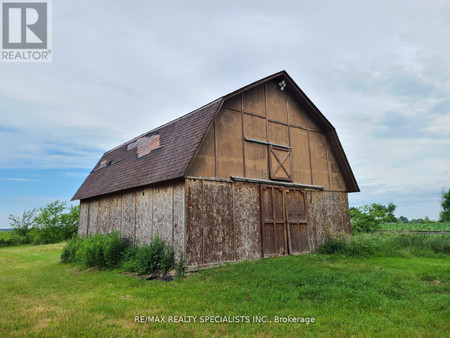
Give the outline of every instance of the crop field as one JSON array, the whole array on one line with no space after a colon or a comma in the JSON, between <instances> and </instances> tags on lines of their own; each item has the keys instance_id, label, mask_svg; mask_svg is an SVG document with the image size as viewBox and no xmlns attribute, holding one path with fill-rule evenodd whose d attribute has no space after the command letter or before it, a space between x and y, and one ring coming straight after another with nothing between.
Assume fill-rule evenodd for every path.
<instances>
[{"instance_id":1,"label":"crop field","mask_svg":"<svg viewBox=\"0 0 450 338\"><path fill-rule=\"evenodd\" d=\"M450 231L450 222L435 222L433 223L386 223L381 225L381 230L390 231Z\"/></svg>"},{"instance_id":2,"label":"crop field","mask_svg":"<svg viewBox=\"0 0 450 338\"><path fill-rule=\"evenodd\" d=\"M130 275L122 274L120 270L102 271L60 263L60 255L63 247L61 243L36 246L28 245L0 248L0 336L149 336L187 335L202 336L218 335L275 336L404 336L447 336L449 331L449 301L450 263L448 254L430 254L425 258L404 253L395 257L359 257L323 254L313 254L266 259L229 265L216 269L193 273L172 282L150 281ZM276 323L277 317L289 320L289 316L308 318L309 323L297 322ZM197 319L190 322L173 322L175 316L191 316ZM147 322L157 316L162 322ZM144 324L139 316L144 316Z\"/></svg>"}]
</instances>

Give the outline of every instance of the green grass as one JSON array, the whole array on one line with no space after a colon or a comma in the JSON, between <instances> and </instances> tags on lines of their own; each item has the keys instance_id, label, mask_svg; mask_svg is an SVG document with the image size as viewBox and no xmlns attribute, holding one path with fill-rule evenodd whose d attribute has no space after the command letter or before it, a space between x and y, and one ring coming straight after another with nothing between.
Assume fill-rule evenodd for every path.
<instances>
[{"instance_id":1,"label":"green grass","mask_svg":"<svg viewBox=\"0 0 450 338\"><path fill-rule=\"evenodd\" d=\"M390 223L382 224L380 230L391 231L450 231L450 222L437 222L435 223Z\"/></svg>"},{"instance_id":2,"label":"green grass","mask_svg":"<svg viewBox=\"0 0 450 338\"><path fill-rule=\"evenodd\" d=\"M450 264L449 258L430 258L416 257L404 258L368 257L364 258L314 254L267 259L230 265L221 268L195 273L173 282L148 281L120 275L118 271L81 270L69 264L59 263L63 243L49 245L0 248L0 336L111 336L178 335L215 336L232 335L282 336L371 336L376 335L405 336L444 336L448 335ZM196 316L218 315L225 316L245 316L262 315L273 321L273 316L312 316L316 318L316 324L236 323L203 324L199 323L135 323L135 316L189 315Z\"/></svg>"},{"instance_id":3,"label":"green grass","mask_svg":"<svg viewBox=\"0 0 450 338\"><path fill-rule=\"evenodd\" d=\"M427 234L404 232L382 232L380 233L359 233L352 236L344 234L335 234L329 237L322 247L318 251L325 254L343 254L349 256L365 257L369 256L388 257L400 257L407 258L414 257L447 258L450 252L450 236L439 234Z\"/></svg>"}]
</instances>

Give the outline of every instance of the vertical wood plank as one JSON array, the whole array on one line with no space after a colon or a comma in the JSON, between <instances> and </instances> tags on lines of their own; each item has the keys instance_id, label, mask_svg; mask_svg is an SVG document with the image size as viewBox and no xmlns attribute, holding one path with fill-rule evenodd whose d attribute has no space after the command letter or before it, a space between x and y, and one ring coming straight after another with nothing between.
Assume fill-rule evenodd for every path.
<instances>
[{"instance_id":1,"label":"vertical wood plank","mask_svg":"<svg viewBox=\"0 0 450 338\"><path fill-rule=\"evenodd\" d=\"M131 242L134 242L135 238L134 239L135 231L135 192L127 192L122 195L121 204L122 211L121 216L121 232L125 238Z\"/></svg>"},{"instance_id":2,"label":"vertical wood plank","mask_svg":"<svg viewBox=\"0 0 450 338\"><path fill-rule=\"evenodd\" d=\"M184 182L174 185L173 190L173 237L174 235L173 246L174 250L176 259L179 259L179 252L185 252L185 245L184 247L185 239L185 212L186 208L185 203L185 186Z\"/></svg>"},{"instance_id":3,"label":"vertical wood plank","mask_svg":"<svg viewBox=\"0 0 450 338\"><path fill-rule=\"evenodd\" d=\"M152 206L151 202L152 196L152 192L153 188L147 188L136 191L136 242L143 244L147 244L150 243L152 234Z\"/></svg>"},{"instance_id":4,"label":"vertical wood plank","mask_svg":"<svg viewBox=\"0 0 450 338\"><path fill-rule=\"evenodd\" d=\"M165 185L163 186L159 186L154 188L153 195L153 236L157 235L163 240L172 245L172 226L173 222L172 217L172 193L173 185Z\"/></svg>"},{"instance_id":5,"label":"vertical wood plank","mask_svg":"<svg viewBox=\"0 0 450 338\"><path fill-rule=\"evenodd\" d=\"M80 200L80 213L78 225L78 235L82 236L86 236L87 234L88 221L89 213L89 201Z\"/></svg>"}]
</instances>

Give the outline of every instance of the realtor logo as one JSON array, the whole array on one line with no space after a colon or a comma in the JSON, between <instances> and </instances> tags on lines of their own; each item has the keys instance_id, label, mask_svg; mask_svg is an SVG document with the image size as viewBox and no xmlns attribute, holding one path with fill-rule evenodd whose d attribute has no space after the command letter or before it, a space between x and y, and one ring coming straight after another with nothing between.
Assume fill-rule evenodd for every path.
<instances>
[{"instance_id":1,"label":"realtor logo","mask_svg":"<svg viewBox=\"0 0 450 338\"><path fill-rule=\"evenodd\" d=\"M1 16L2 20L2 42L1 61L8 62L47 62L51 61L52 52L51 49L51 3L47 2L36 2L32 1L26 2L14 2L4 1L2 4L2 12Z\"/></svg>"}]
</instances>

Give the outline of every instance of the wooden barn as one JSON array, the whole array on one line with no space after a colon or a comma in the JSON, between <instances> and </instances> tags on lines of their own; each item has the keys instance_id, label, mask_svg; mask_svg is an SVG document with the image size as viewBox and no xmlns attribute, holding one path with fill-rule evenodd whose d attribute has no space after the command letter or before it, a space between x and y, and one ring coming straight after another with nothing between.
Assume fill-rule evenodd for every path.
<instances>
[{"instance_id":1,"label":"wooden barn","mask_svg":"<svg viewBox=\"0 0 450 338\"><path fill-rule=\"evenodd\" d=\"M286 72L282 71L226 95L190 113L135 138L105 153L88 176L72 199L80 201L79 235L107 233L114 229L119 231L131 241L145 243L157 234L172 245L176 253L183 252L188 270L199 269L221 263L281 255L307 253L322 245L328 233L343 231L350 233L349 211L347 193L360 191L340 142L335 129Z\"/></svg>"}]
</instances>

